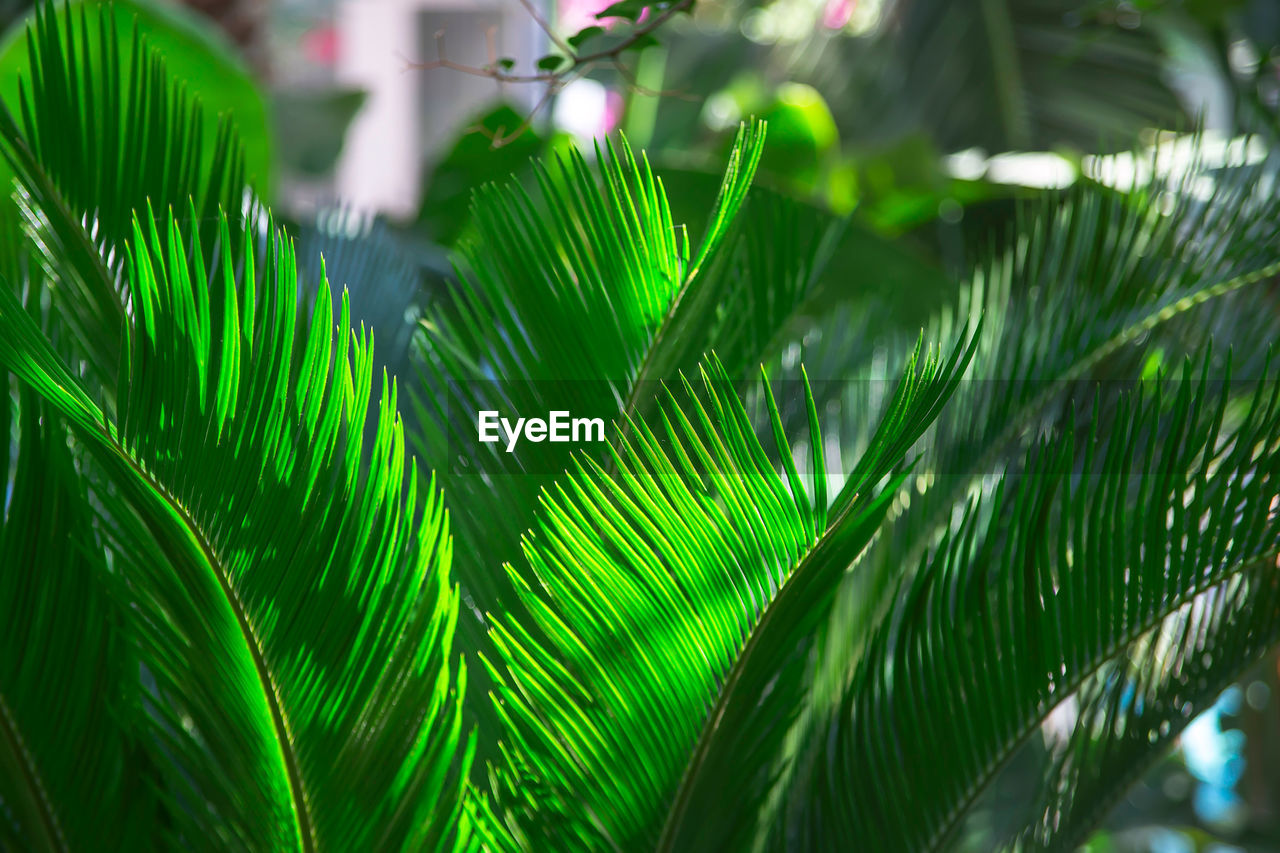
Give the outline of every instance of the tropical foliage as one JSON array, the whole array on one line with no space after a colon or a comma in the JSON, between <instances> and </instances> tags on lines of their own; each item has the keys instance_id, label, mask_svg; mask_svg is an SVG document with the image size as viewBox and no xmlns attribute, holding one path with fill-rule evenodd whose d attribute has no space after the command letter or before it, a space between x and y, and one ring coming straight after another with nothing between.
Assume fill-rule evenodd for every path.
<instances>
[{"instance_id":1,"label":"tropical foliage","mask_svg":"<svg viewBox=\"0 0 1280 853\"><path fill-rule=\"evenodd\" d=\"M115 12L90 5L38 12L17 105L0 108L0 148L14 177L0 240L0 415L11 441L0 463L0 848L20 850L804 850L1075 849L1199 710L1280 639L1280 368L1269 346L1280 328L1277 165L1265 136L1179 170L1116 186L1090 180L1027 200L1010 235L985 236L924 330L899 331L869 300L831 296L866 273L850 267L851 220L752 185L768 143L764 122L741 126L700 235L677 222L662 179L624 139L476 193L447 287L422 306L386 234L366 229L363 253L311 231L296 239L263 208L234 121L211 117ZM527 439L511 451L475 438L479 410L529 417L561 410L610 422L607 441L576 446ZM992 821L991 793L1014 770L1037 782ZM422 311L409 344L408 308Z\"/></svg>"}]
</instances>

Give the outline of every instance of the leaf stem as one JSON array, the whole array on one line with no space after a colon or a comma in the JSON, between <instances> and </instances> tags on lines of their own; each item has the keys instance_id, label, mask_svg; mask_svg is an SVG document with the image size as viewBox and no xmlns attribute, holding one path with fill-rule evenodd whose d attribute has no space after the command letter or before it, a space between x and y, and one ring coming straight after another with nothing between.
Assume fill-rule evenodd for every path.
<instances>
[{"instance_id":1,"label":"leaf stem","mask_svg":"<svg viewBox=\"0 0 1280 853\"><path fill-rule=\"evenodd\" d=\"M306 793L295 744L280 702L278 690L251 622L230 580L229 575L201 528L184 507L113 439L106 439L118 458L147 485L152 499L158 501L180 522L190 540L197 546L206 566L218 583L219 590L235 618L242 639L251 656L256 674L271 717L278 754L289 783L290 802L294 814L297 839L304 853L314 853L317 848L313 824L309 815Z\"/></svg>"},{"instance_id":2,"label":"leaf stem","mask_svg":"<svg viewBox=\"0 0 1280 853\"><path fill-rule=\"evenodd\" d=\"M33 849L69 851L69 847L60 829L55 811L43 785L33 758L25 747L16 722L0 693L0 766L9 768L9 778L13 778L14 771L20 777L26 796L12 805L27 804L26 813L33 819L29 825L19 822L19 826L37 834L32 839Z\"/></svg>"}]
</instances>

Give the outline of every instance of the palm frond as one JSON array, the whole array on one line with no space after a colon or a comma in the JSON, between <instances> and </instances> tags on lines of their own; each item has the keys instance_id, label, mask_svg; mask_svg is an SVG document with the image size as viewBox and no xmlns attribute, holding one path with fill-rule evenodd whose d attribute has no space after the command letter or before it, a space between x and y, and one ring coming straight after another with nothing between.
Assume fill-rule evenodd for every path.
<instances>
[{"instance_id":1,"label":"palm frond","mask_svg":"<svg viewBox=\"0 0 1280 853\"><path fill-rule=\"evenodd\" d=\"M624 142L598 153L604 179L598 184L583 158L574 151L556 172L537 166L537 201L518 184L486 187L478 191L472 211L473 235L461 248L457 284L451 299L429 311L421 338L426 364L423 422L431 425L422 443L422 456L450 466L445 481L466 555L460 554L460 579L480 609L516 604L514 591L495 567L516 555L520 535L530 523L538 489L570 463L566 445L543 442L509 455L501 445L478 443L475 418L480 410L519 414L563 411L608 422L637 410L660 379L670 376L668 360L677 349L694 364L701 353L685 353L688 341L706 342L708 335L689 329L686 319L709 325L714 317L703 270L713 264L748 189L761 148L764 127L755 124L740 133L704 238L693 251L683 229L673 225L661 182Z\"/></svg>"},{"instance_id":2,"label":"palm frond","mask_svg":"<svg viewBox=\"0 0 1280 853\"><path fill-rule=\"evenodd\" d=\"M1086 391L1099 380L1110 383L1096 404L1113 408L1119 390L1153 364L1168 363L1202 349L1213 332L1251 341L1270 338L1280 326L1273 313L1255 307L1268 296L1280 267L1272 241L1280 222L1280 206L1266 190L1277 164L1266 162L1211 179L1195 165L1172 179L1124 193L1093 185L1044 196L1022 216L1013 247L978 264L952 311L944 315L933 334L944 338L951 326L981 312L986 320L967 379L959 386L948 417L940 420L927 439L910 502L892 511L895 532L869 557L867 570L849 580L847 595L866 600L865 582L881 589L903 570L915 564L971 493L990 488L992 477L1016 465L1027 448L1074 410L1078 429L1088 425L1094 400ZM856 446L866 438L856 406L838 406L826 428L840 436L840 445ZM836 389L858 389L863 382L852 367ZM1244 354L1252 360L1237 370L1257 371L1260 354L1255 347ZM843 667L838 654L827 659Z\"/></svg>"},{"instance_id":3,"label":"palm frond","mask_svg":"<svg viewBox=\"0 0 1280 853\"><path fill-rule=\"evenodd\" d=\"M816 291L829 262L847 231L849 220L763 189L755 189L744 203L721 256L721 267L712 273L727 284L727 293L706 287L709 297L719 300L705 308L716 316L716 324L707 337L728 374L736 377L746 375L762 358L772 355L791 330L790 323ZM676 359L677 367L684 368L683 359Z\"/></svg>"},{"instance_id":4,"label":"palm frond","mask_svg":"<svg viewBox=\"0 0 1280 853\"><path fill-rule=\"evenodd\" d=\"M474 241L463 245L457 292L429 314L422 341L428 366L426 383L436 397L422 420L435 423L422 447L424 457L451 460L452 475L446 481L466 555L459 572L464 588L479 611L519 605L508 580L493 568L517 555L519 536L532 522L539 490L570 465L570 450L556 444L523 445L514 455L500 445L477 443L475 417L480 410L519 413L562 411L607 422L646 415L659 397L659 382L696 366L706 351L723 348L726 369L743 378L811 295L845 222L815 209L768 194L746 195L762 145L763 126L750 126L740 132L700 247L692 252L671 220L661 182L624 145L602 152L603 186L598 188L577 156L555 173L537 169L539 196L536 201L516 185L486 188L477 195L473 211Z\"/></svg>"},{"instance_id":5,"label":"palm frond","mask_svg":"<svg viewBox=\"0 0 1280 853\"><path fill-rule=\"evenodd\" d=\"M243 149L231 119L206 117L199 101L166 72L164 58L148 44L135 23L128 38L120 32L117 14L111 6L89 3L61 6L50 3L38 6L26 33L29 70L19 81L17 116L0 104L0 150L19 182L19 213L39 261L61 286L51 289L90 364L114 363L119 358L120 332L129 298L121 273L135 212L173 211L198 223L207 246L213 244L220 209L239 221L247 185ZM97 377L109 389L111 377ZM238 241L240 227L231 230Z\"/></svg>"},{"instance_id":6,"label":"palm frond","mask_svg":"<svg viewBox=\"0 0 1280 853\"><path fill-rule=\"evenodd\" d=\"M1111 661L1081 687L1075 700L1060 710L1074 727L1065 742L1050 741L1052 763L1043 774L1041 792L1030 804L1032 817L1008 846L1014 849L1075 850L1097 829L1112 808L1155 762L1165 755L1196 716L1211 707L1227 687L1280 642L1280 586L1275 582L1276 561L1260 559L1219 583L1195 595L1129 648L1125 654Z\"/></svg>"},{"instance_id":7,"label":"palm frond","mask_svg":"<svg viewBox=\"0 0 1280 853\"><path fill-rule=\"evenodd\" d=\"M174 843L280 849L438 848L451 844L460 825L461 792L469 757L459 710L466 677L450 657L458 597L448 579L452 543L435 487L419 501L415 465L406 466L394 386L384 381L372 447L362 441L373 382L370 339L351 330L345 297L336 326L328 288L321 286L310 322L299 316L293 248L272 230L261 275L251 256L232 257L227 219L221 220L217 267L207 272L198 236L189 247L173 220L162 237L152 218L134 221L126 268L134 307L119 368L121 394L113 412L98 406L5 287L0 298L0 360L66 418L100 470L97 493L132 599L135 639L155 682L156 704L148 739L174 803Z\"/></svg>"},{"instance_id":8,"label":"palm frond","mask_svg":"<svg viewBox=\"0 0 1280 853\"><path fill-rule=\"evenodd\" d=\"M122 33L112 8L85 3L59 10L54 4L37 6L34 23L27 30L30 77L19 80L20 135L13 123L5 121L5 143L21 159L24 147L72 209L83 212L97 242L115 248L129 238L133 217L148 209L186 211L190 197L207 235L216 227L218 209L239 213L247 183L242 145L230 117L206 116L200 101L167 72L164 57L151 47L135 22L130 33Z\"/></svg>"},{"instance_id":9,"label":"palm frond","mask_svg":"<svg viewBox=\"0 0 1280 853\"><path fill-rule=\"evenodd\" d=\"M1275 164L1263 164L1217 184L1206 199L1197 190L1205 174L1195 167L1173 181L1126 194L1092 186L1045 197L1022 221L1023 243L979 266L972 279L970 303L959 305L959 316L980 309L992 317L972 370L981 381L967 383L957 401L957 416L941 424L928 467L951 479L921 497L945 511L968 486L966 478L989 472L1003 458L1016 457L1026 446L1018 440L1036 433L1073 389L1100 376L1134 376L1133 356L1149 344L1160 345L1159 333L1187 317L1202 325L1211 314L1204 312L1244 289L1254 288L1252 298L1280 272L1280 260L1272 245L1280 213L1278 201L1257 188ZM1194 335L1168 351L1169 359L1199 349L1206 338ZM1153 199L1174 207L1162 211Z\"/></svg>"},{"instance_id":10,"label":"palm frond","mask_svg":"<svg viewBox=\"0 0 1280 853\"><path fill-rule=\"evenodd\" d=\"M1094 417L1115 422L1120 393L1146 372L1202 349L1212 336L1241 341L1270 341L1280 324L1272 307L1277 258L1271 244L1280 212L1266 190L1275 165L1263 162L1214 176L1193 165L1186 174L1123 194L1088 183L1064 193L1048 193L1022 214L1011 246L979 263L953 309L936 320L931 334L946 339L956 324L981 312L986 323L969 371L943 417L924 440L912 488L890 511L890 524L844 583L829 627L795 655L796 667L809 670L818 704L799 715L792 736L795 744L822 742L823 705L844 696L851 670L861 664L873 626L892 617L896 589L973 495L990 491L1002 472L1017 473L1026 449L1040 436L1073 425L1082 441ZM885 377L899 368L902 346L889 325L855 305L834 311L787 348L770 371L784 382L794 380L800 358L809 366L827 440L845 459L854 459L868 440L867 414L883 406ZM806 809L792 789L797 765L790 755L775 768L774 797L759 819L764 828L791 825L777 809ZM1236 361L1237 376L1257 377L1263 353L1249 347ZM1220 354L1212 369L1224 368Z\"/></svg>"},{"instance_id":11,"label":"palm frond","mask_svg":"<svg viewBox=\"0 0 1280 853\"><path fill-rule=\"evenodd\" d=\"M613 476L587 456L578 458L571 475L544 494L538 523L523 541L528 570L508 569L543 639L535 638L519 618L490 613L501 667L490 666L498 712L509 728L492 791L513 839L535 850L554 843L561 849L710 849L737 831L761 787L759 758L775 750L786 724L749 733L738 724L763 703L787 718L777 702L794 705L795 694L769 697L778 657L791 639L818 625L840 575L870 539L903 477L903 457L945 401L970 352L959 346L948 360L912 360L867 455L827 514L824 477L820 438L812 435L814 483L803 483L792 465L784 466L785 480L769 462L727 374L718 365L704 378L705 402L686 382L684 394L666 399L657 432L643 420L630 422L611 457ZM790 463L791 453L779 424L775 437L779 457ZM760 739L743 751L745 737Z\"/></svg>"},{"instance_id":12,"label":"palm frond","mask_svg":"<svg viewBox=\"0 0 1280 853\"><path fill-rule=\"evenodd\" d=\"M1192 677L1222 685L1230 665L1199 674L1194 660L1219 642L1214 633L1245 621L1256 627L1275 620L1274 568L1280 551L1280 518L1273 506L1280 489L1280 388L1272 370L1238 408L1233 388L1207 382L1207 353L1198 367L1126 397L1104 433L1096 416L1086 442L1078 442L1071 428L1031 449L1023 472L1006 479L989 499L975 501L892 596L892 614L869 631L837 710L810 744L812 773L796 790L785 832L807 849L850 837L873 849L940 850L998 769L1057 705L1077 696L1086 708L1061 764L1052 802L1026 836L1035 846L1081 838L1105 798L1070 784L1085 752L1092 772L1101 755L1132 758L1133 739L1166 721L1171 703L1181 716L1193 713L1217 692ZM1259 649L1272 631L1262 631L1248 641ZM1108 779L1095 786L1103 792L1114 790Z\"/></svg>"},{"instance_id":13,"label":"palm frond","mask_svg":"<svg viewBox=\"0 0 1280 853\"><path fill-rule=\"evenodd\" d=\"M156 844L157 805L132 735L133 723L141 711L136 661L118 629L124 616L106 585L112 583L80 478L58 418L39 404L34 394L22 392L17 414L17 465L10 479L8 451L0 462L0 480L6 495L0 527L0 752L0 847L16 850L139 849ZM4 393L0 395L0 428L9 436L14 414L6 376Z\"/></svg>"}]
</instances>

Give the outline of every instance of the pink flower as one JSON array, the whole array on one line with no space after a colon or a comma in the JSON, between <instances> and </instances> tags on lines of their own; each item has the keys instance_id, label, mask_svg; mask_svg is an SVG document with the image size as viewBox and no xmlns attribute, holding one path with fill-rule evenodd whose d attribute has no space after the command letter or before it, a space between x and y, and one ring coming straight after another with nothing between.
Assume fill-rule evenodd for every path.
<instances>
[{"instance_id":1,"label":"pink flower","mask_svg":"<svg viewBox=\"0 0 1280 853\"><path fill-rule=\"evenodd\" d=\"M840 29L847 25L855 8L857 0L828 0L823 14L822 25L829 29Z\"/></svg>"},{"instance_id":2,"label":"pink flower","mask_svg":"<svg viewBox=\"0 0 1280 853\"><path fill-rule=\"evenodd\" d=\"M304 54L309 60L321 65L332 65L337 62L340 48L340 35L336 27L325 25L307 31L302 37L302 46Z\"/></svg>"},{"instance_id":3,"label":"pink flower","mask_svg":"<svg viewBox=\"0 0 1280 853\"><path fill-rule=\"evenodd\" d=\"M597 14L617 2L617 0L559 0L558 5L557 29L562 33L571 35L591 26L599 26L607 28L620 19L614 18L596 19ZM640 19L642 22L647 13L647 9Z\"/></svg>"}]
</instances>

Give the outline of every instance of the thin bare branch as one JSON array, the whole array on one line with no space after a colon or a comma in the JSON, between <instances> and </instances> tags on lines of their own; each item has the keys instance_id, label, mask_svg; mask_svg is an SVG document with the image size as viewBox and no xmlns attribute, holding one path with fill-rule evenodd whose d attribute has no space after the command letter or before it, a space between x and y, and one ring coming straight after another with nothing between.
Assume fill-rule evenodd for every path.
<instances>
[{"instance_id":1,"label":"thin bare branch","mask_svg":"<svg viewBox=\"0 0 1280 853\"><path fill-rule=\"evenodd\" d=\"M518 0L542 31L548 36L555 46L567 55L573 55L573 48L562 38L557 34L537 9L532 0Z\"/></svg>"},{"instance_id":2,"label":"thin bare branch","mask_svg":"<svg viewBox=\"0 0 1280 853\"><path fill-rule=\"evenodd\" d=\"M512 73L498 64L491 33L488 38L490 64L482 67L455 62L446 57L443 31L436 32L437 60L408 63L408 70L432 70L441 68L492 79L501 84L543 83L547 89L520 127L512 134L504 135L501 129L490 137L495 148L517 137L528 129L537 113L545 106L552 96L573 80L583 76L596 65L607 64L617 70L632 90L647 96L691 97L682 93L654 91L637 85L634 75L622 60L622 56L676 15L691 10L696 0L676 0L644 24L636 26L619 41L610 47L589 53L578 54L569 43L558 36L530 0L519 0L535 22L566 55L567 66L559 70L528 74Z\"/></svg>"},{"instance_id":3,"label":"thin bare branch","mask_svg":"<svg viewBox=\"0 0 1280 853\"><path fill-rule=\"evenodd\" d=\"M542 96L522 122L509 134L504 133L506 127L500 126L491 133L481 125L477 128L482 135L489 139L493 148L500 148L517 138L528 130L537 114L546 104L558 87L549 85Z\"/></svg>"}]
</instances>

